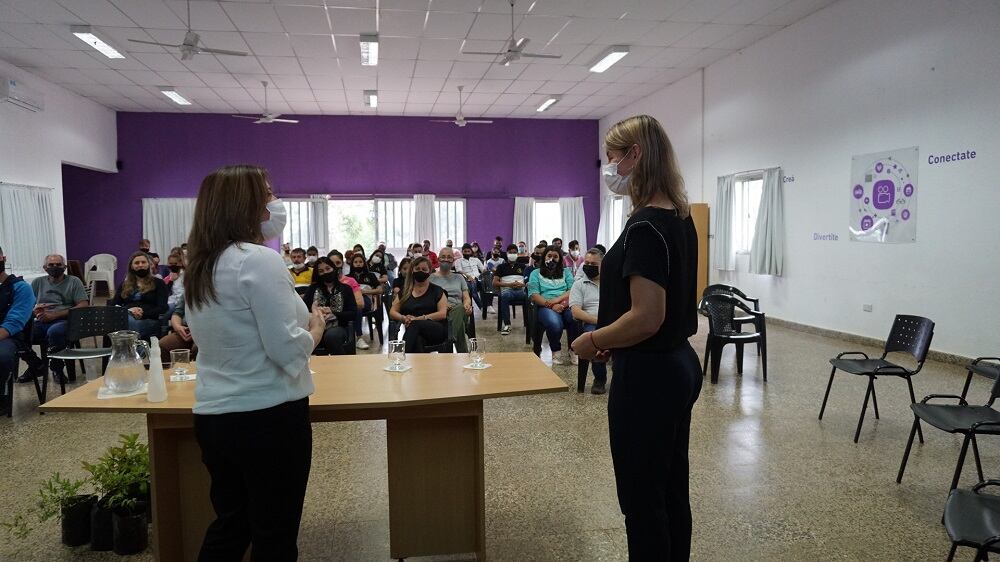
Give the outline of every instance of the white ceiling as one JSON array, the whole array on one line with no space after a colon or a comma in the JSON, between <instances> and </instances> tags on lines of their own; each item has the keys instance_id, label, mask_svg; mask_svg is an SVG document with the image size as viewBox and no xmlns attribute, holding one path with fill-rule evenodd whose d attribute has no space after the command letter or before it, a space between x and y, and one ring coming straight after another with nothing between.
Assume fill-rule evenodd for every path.
<instances>
[{"instance_id":1,"label":"white ceiling","mask_svg":"<svg viewBox=\"0 0 1000 562\"><path fill-rule=\"evenodd\" d=\"M516 38L529 37L528 51L563 55L560 60L522 59L505 68L486 56L461 55L460 50L501 51L510 32L509 0L273 0L191 1L192 25L206 47L250 51L251 57L200 55L183 62L174 50L128 42L129 37L178 44L184 36L186 8L185 0L0 0L0 58L111 108L124 111L260 112L263 95L260 80L269 80L269 110L297 114L451 115L458 111L457 85L466 85L465 116L600 118L803 18L835 0L518 0L515 9ZM123 60L107 59L69 33L72 24L88 24L127 55ZM587 71L606 47L616 44L631 45L631 53L602 75ZM380 60L377 67L361 67L358 35L377 31L380 36ZM194 105L180 108L158 92L158 85L172 85ZM364 106L362 93L366 88L380 91L377 111ZM562 94L561 101L541 115L534 110L550 94Z\"/></svg>"}]
</instances>

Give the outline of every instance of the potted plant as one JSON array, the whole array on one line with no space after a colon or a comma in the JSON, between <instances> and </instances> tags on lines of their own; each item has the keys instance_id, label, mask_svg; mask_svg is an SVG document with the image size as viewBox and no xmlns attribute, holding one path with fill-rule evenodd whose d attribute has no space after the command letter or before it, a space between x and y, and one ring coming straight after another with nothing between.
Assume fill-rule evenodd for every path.
<instances>
[{"instance_id":1,"label":"potted plant","mask_svg":"<svg viewBox=\"0 0 1000 562\"><path fill-rule=\"evenodd\" d=\"M148 534L146 512L149 495L149 455L147 445L138 441L138 434L121 435L120 445L109 448L96 463L83 463L84 469L90 474L96 488L101 495L101 499L94 506L92 513L91 550L113 550L120 554L129 554L144 551L148 544Z\"/></svg>"},{"instance_id":2,"label":"potted plant","mask_svg":"<svg viewBox=\"0 0 1000 562\"><path fill-rule=\"evenodd\" d=\"M61 535L63 544L73 547L89 543L91 533L90 522L90 515L92 507L97 500L96 495L80 493L82 488L87 484L87 479L71 480L67 478L62 478L57 471L48 480L44 482L39 490L39 498L37 504L39 521L44 522L58 516L61 521Z\"/></svg>"}]
</instances>

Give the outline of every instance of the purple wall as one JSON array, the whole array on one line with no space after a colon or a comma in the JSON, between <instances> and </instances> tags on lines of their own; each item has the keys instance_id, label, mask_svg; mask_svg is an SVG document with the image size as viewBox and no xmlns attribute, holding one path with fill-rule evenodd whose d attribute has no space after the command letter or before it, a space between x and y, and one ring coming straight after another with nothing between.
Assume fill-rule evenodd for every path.
<instances>
[{"instance_id":1,"label":"purple wall","mask_svg":"<svg viewBox=\"0 0 1000 562\"><path fill-rule=\"evenodd\" d=\"M223 115L201 114L117 113L118 157L122 165L119 174L105 174L68 166L62 167L68 254L83 261L95 253L111 253L123 260L136 246L142 230L142 197L195 197L202 177L223 164L252 163L268 168L277 194L404 195L423 193L467 198L467 236L487 245L498 233L508 240L512 237L513 195L541 197L584 196L589 242L594 243L599 219L598 120L496 119L493 125L472 125L462 128L412 117L300 116L298 125L257 125Z\"/></svg>"}]
</instances>

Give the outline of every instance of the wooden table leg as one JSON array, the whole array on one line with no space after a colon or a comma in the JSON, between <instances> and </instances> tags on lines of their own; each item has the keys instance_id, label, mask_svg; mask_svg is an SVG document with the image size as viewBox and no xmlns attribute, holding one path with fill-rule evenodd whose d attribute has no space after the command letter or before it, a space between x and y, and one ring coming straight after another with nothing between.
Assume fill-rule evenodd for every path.
<instances>
[{"instance_id":1,"label":"wooden table leg","mask_svg":"<svg viewBox=\"0 0 1000 562\"><path fill-rule=\"evenodd\" d=\"M393 558L475 552L479 560L485 560L485 500L482 401L435 405L431 412L421 413L419 408L402 409L387 421L388 477L390 520L390 553Z\"/></svg>"}]
</instances>

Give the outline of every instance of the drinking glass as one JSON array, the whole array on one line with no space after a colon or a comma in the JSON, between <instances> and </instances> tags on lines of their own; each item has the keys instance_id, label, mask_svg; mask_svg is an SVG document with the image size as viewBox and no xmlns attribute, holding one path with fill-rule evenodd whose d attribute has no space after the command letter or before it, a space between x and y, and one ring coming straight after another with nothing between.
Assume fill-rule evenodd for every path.
<instances>
[{"instance_id":1,"label":"drinking glass","mask_svg":"<svg viewBox=\"0 0 1000 562\"><path fill-rule=\"evenodd\" d=\"M170 353L172 373L180 378L188 374L190 366L190 350L182 349L177 350L172 350Z\"/></svg>"},{"instance_id":2,"label":"drinking glass","mask_svg":"<svg viewBox=\"0 0 1000 562\"><path fill-rule=\"evenodd\" d=\"M468 340L469 346L469 357L475 367L481 367L484 365L485 351L485 340L478 338L472 338Z\"/></svg>"},{"instance_id":3,"label":"drinking glass","mask_svg":"<svg viewBox=\"0 0 1000 562\"><path fill-rule=\"evenodd\" d=\"M388 352L390 363L390 371L402 371L405 367L405 342L402 340L392 340L388 342Z\"/></svg>"}]
</instances>

